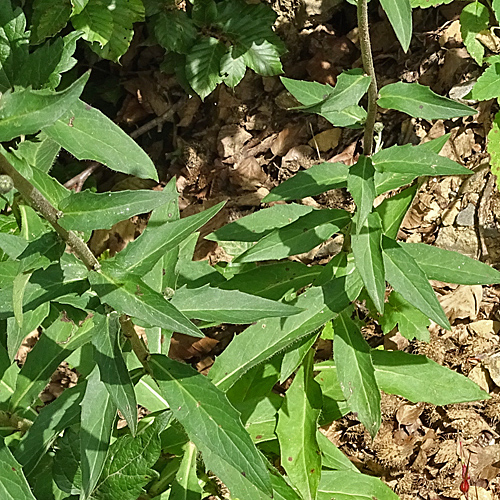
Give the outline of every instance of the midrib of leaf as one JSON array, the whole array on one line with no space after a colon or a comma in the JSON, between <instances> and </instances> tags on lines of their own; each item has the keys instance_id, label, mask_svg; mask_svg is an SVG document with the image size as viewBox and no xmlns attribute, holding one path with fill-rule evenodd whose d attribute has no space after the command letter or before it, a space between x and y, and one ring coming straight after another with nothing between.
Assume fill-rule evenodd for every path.
<instances>
[{"instance_id":1,"label":"midrib of leaf","mask_svg":"<svg viewBox=\"0 0 500 500\"><path fill-rule=\"evenodd\" d=\"M148 384L144 382L142 378L141 379L138 383L142 385L161 402L165 404L165 408L168 409L169 405L167 401L163 398L159 392L154 391L152 387Z\"/></svg>"},{"instance_id":2,"label":"midrib of leaf","mask_svg":"<svg viewBox=\"0 0 500 500\"><path fill-rule=\"evenodd\" d=\"M359 75L355 81L354 81L343 90L339 91L337 94L333 93L332 94L327 100L327 103L329 99L333 100L331 101L339 99L346 93L354 86L358 84L361 81L366 78L369 78L371 81L371 78L363 75ZM342 111L343 108L337 111ZM334 111L332 110L327 110L330 111Z\"/></svg>"}]
</instances>

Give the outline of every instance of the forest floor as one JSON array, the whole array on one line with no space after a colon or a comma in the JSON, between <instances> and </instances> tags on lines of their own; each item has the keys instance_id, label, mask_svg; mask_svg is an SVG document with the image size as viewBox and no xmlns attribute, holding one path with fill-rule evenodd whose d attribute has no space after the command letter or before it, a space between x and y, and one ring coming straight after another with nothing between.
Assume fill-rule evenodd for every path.
<instances>
[{"instance_id":1,"label":"forest floor","mask_svg":"<svg viewBox=\"0 0 500 500\"><path fill-rule=\"evenodd\" d=\"M161 49L146 45L140 29L120 66L103 65L96 67L85 98L105 110L144 147L158 167L163 183L175 175L184 217L227 199L226 206L203 232L204 236L224 224L258 210L268 191L300 170L325 161L354 164L362 148L362 130L336 129L321 117L288 111L289 98L278 77L261 77L250 72L234 90L221 86L203 102L195 97L188 99L175 77L160 73ZM369 324L365 333L370 344L424 355L474 380L492 395L488 401L437 407L426 404L412 404L396 396L382 395L383 424L374 441L351 413L323 430L363 472L381 477L403 499L457 499L461 497L462 465L470 460L470 498L485 500L500 498L500 376L499 335L499 287L457 286L434 282L434 287L454 328L448 332L433 324L430 328L430 342L408 341L397 333L386 334ZM470 177L425 178L398 235L401 240L427 243L462 253L500 267L500 196L488 164L485 143L497 105L492 101L477 104L477 116L429 123L388 109L378 116L383 128L381 139L384 147L406 143L417 144L451 133L442 153L475 172ZM479 69L463 47L458 20L462 5L455 2L437 9L414 10L414 37L408 54L403 53L385 16L373 5L370 12L372 44L379 87L395 81L420 82L442 95L459 98L468 93L466 83L478 75ZM275 3L279 17L276 29L285 41L289 52L283 58L285 76L334 84L339 73L361 65L357 36L355 8L346 2L337 8L324 7L328 2L310 0L300 12L292 1ZM201 341L181 336L173 338L171 356L189 361L201 371L209 369L215 355L226 346L235 330L227 329ZM90 246L96 254L117 252L140 233L148 219L137 217L113 227L112 231L95 231ZM99 190L150 187L155 184L98 169L91 175ZM299 202L310 206L353 209L353 202L344 190L335 190ZM335 237L317 249L295 258L308 264L324 264L340 247ZM202 239L194 256L214 263L228 258L215 243ZM82 177L67 183L81 190ZM332 348L326 341L321 347L324 353ZM66 181L74 174L66 173Z\"/></svg>"}]
</instances>

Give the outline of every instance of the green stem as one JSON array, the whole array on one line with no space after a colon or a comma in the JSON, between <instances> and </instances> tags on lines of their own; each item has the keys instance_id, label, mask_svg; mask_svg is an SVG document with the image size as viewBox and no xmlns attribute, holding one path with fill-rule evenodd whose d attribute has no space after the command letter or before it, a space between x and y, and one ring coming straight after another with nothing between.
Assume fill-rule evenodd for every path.
<instances>
[{"instance_id":1,"label":"green stem","mask_svg":"<svg viewBox=\"0 0 500 500\"><path fill-rule=\"evenodd\" d=\"M100 265L96 258L84 241L73 232L65 229L59 225L58 221L64 214L59 211L45 198L41 192L37 189L10 164L8 160L4 156L0 154L0 173L4 173L12 178L15 187L30 206L37 211L47 220L66 243L71 247L74 252L84 263L89 270L99 270Z\"/></svg>"},{"instance_id":2,"label":"green stem","mask_svg":"<svg viewBox=\"0 0 500 500\"><path fill-rule=\"evenodd\" d=\"M139 360L148 374L152 375L152 371L148 363L150 354L143 340L139 338L132 322L125 314L120 317L120 322L122 329L123 335L130 341L132 349Z\"/></svg>"},{"instance_id":3,"label":"green stem","mask_svg":"<svg viewBox=\"0 0 500 500\"><path fill-rule=\"evenodd\" d=\"M368 89L368 103L367 116L365 124L364 139L364 155L369 156L373 153L374 129L377 111L377 99L378 93L377 84L372 55L369 29L367 0L357 0L357 12L360 46L364 71L371 79L370 85Z\"/></svg>"}]
</instances>

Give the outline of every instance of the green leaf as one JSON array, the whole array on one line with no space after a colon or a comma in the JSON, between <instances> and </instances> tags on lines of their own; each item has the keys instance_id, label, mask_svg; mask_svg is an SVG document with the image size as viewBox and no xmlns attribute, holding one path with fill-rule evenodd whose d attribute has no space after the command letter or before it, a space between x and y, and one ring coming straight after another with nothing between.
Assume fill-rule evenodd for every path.
<instances>
[{"instance_id":1,"label":"green leaf","mask_svg":"<svg viewBox=\"0 0 500 500\"><path fill-rule=\"evenodd\" d=\"M14 316L19 327L22 328L23 324L23 302L24 292L27 284L31 276L31 271L26 273L21 273L16 276L13 281L13 289L12 287L13 297L12 299Z\"/></svg>"},{"instance_id":2,"label":"green leaf","mask_svg":"<svg viewBox=\"0 0 500 500\"><path fill-rule=\"evenodd\" d=\"M40 43L46 39L55 35L65 27L72 11L71 0L64 0L56 2L49 0L35 0L33 3L33 9L32 24L31 39L32 43L36 44Z\"/></svg>"},{"instance_id":3,"label":"green leaf","mask_svg":"<svg viewBox=\"0 0 500 500\"><path fill-rule=\"evenodd\" d=\"M168 424L172 415L170 411L166 411L152 419L147 419L142 422L135 438L128 434L120 437L111 445L97 488L93 495L100 500L120 499L125 500L135 500L144 493L144 486L152 480L157 478L158 474L153 468L161 453L161 445L160 434Z\"/></svg>"},{"instance_id":4,"label":"green leaf","mask_svg":"<svg viewBox=\"0 0 500 500\"><path fill-rule=\"evenodd\" d=\"M66 246L64 242L56 232L50 232L42 235L38 238L30 242L23 252L17 257L20 261L19 271L21 272L32 271L41 268L45 269L53 263L59 261L63 254Z\"/></svg>"},{"instance_id":5,"label":"green leaf","mask_svg":"<svg viewBox=\"0 0 500 500\"><path fill-rule=\"evenodd\" d=\"M398 500L399 497L385 484L379 478L351 471L323 471L318 491L317 500L331 500L333 497L336 500L372 500L375 498L378 500Z\"/></svg>"},{"instance_id":6,"label":"green leaf","mask_svg":"<svg viewBox=\"0 0 500 500\"><path fill-rule=\"evenodd\" d=\"M80 328L73 323L66 320L66 316L62 315L46 329L35 346L30 352L18 376L15 391L11 398L11 409L24 408L30 405L47 384L51 376L60 364L70 353L90 340L93 333L93 321L88 319Z\"/></svg>"},{"instance_id":7,"label":"green leaf","mask_svg":"<svg viewBox=\"0 0 500 500\"><path fill-rule=\"evenodd\" d=\"M206 286L199 288L191 289L184 287L175 291L170 303L189 318L193 318L218 323L248 324L264 318L277 317L285 317L300 313L300 309L290 305L244 293L237 290L224 290Z\"/></svg>"},{"instance_id":8,"label":"green leaf","mask_svg":"<svg viewBox=\"0 0 500 500\"><path fill-rule=\"evenodd\" d=\"M357 207L357 223L359 227L363 226L373 206L373 202L376 196L375 190L374 177L375 171L371 159L361 154L356 164L350 167L347 179L347 188L351 195Z\"/></svg>"},{"instance_id":9,"label":"green leaf","mask_svg":"<svg viewBox=\"0 0 500 500\"><path fill-rule=\"evenodd\" d=\"M186 58L186 65L185 69L188 82L193 89L200 97L203 100L215 89L218 84L222 82L222 77L220 73L221 61L227 50L223 43L212 37L202 37L191 49Z\"/></svg>"},{"instance_id":10,"label":"green leaf","mask_svg":"<svg viewBox=\"0 0 500 500\"><path fill-rule=\"evenodd\" d=\"M215 387L210 380L197 372L189 366L172 360L163 355L153 354L149 362L156 380L175 417L184 427L190 439L202 453L207 468L211 470L225 483L235 496L243 498L245 492L240 490L241 484L250 484L270 497L272 492L269 475L263 458L254 446L250 437L242 425L238 413L229 403L224 393Z\"/></svg>"},{"instance_id":11,"label":"green leaf","mask_svg":"<svg viewBox=\"0 0 500 500\"><path fill-rule=\"evenodd\" d=\"M69 196L71 192L50 175L32 166L32 175L30 181L47 199L53 206L58 206L60 201Z\"/></svg>"},{"instance_id":12,"label":"green leaf","mask_svg":"<svg viewBox=\"0 0 500 500\"><path fill-rule=\"evenodd\" d=\"M359 471L347 457L344 453L339 450L323 433L318 430L317 433L317 439L322 457L322 466L325 467L336 470L345 470L359 473Z\"/></svg>"},{"instance_id":13,"label":"green leaf","mask_svg":"<svg viewBox=\"0 0 500 500\"><path fill-rule=\"evenodd\" d=\"M57 449L53 463L53 478L59 489L71 495L76 495L80 494L81 482L80 455L80 440L77 432L70 428L65 432L63 437L57 440Z\"/></svg>"},{"instance_id":14,"label":"green leaf","mask_svg":"<svg viewBox=\"0 0 500 500\"><path fill-rule=\"evenodd\" d=\"M176 9L174 10L168 10L160 12L154 19L154 31L156 39L160 45L169 51L177 52L183 54L187 54L194 43L198 34L195 26L185 11Z\"/></svg>"},{"instance_id":15,"label":"green leaf","mask_svg":"<svg viewBox=\"0 0 500 500\"><path fill-rule=\"evenodd\" d=\"M381 220L383 232L387 237L396 239L401 224L410 206L417 191L418 187L416 184L401 191L394 196L385 199L378 207L374 209L374 212L378 214Z\"/></svg>"},{"instance_id":16,"label":"green leaf","mask_svg":"<svg viewBox=\"0 0 500 500\"><path fill-rule=\"evenodd\" d=\"M28 247L28 243L25 239L20 236L12 234L5 233L1 232L0 235L0 249L12 259L16 259Z\"/></svg>"},{"instance_id":17,"label":"green leaf","mask_svg":"<svg viewBox=\"0 0 500 500\"><path fill-rule=\"evenodd\" d=\"M217 357L209 375L213 382L223 390L227 390L250 369L280 352L286 350L299 340L309 336L316 336L316 330L334 317L345 308L358 296L362 286L361 278L355 273L332 280L322 287L314 287L299 296L294 305L305 310L301 313L284 319L274 318L262 320L251 326L234 338L222 354Z\"/></svg>"},{"instance_id":18,"label":"green leaf","mask_svg":"<svg viewBox=\"0 0 500 500\"><path fill-rule=\"evenodd\" d=\"M413 402L425 401L436 406L487 399L491 397L471 380L464 376L438 364L424 356L410 354L400 351L383 351L372 349L371 354L375 370L375 375L380 389L389 394L398 394Z\"/></svg>"},{"instance_id":19,"label":"green leaf","mask_svg":"<svg viewBox=\"0 0 500 500\"><path fill-rule=\"evenodd\" d=\"M112 20L112 30L108 42L103 46L95 44L91 47L100 57L118 62L120 58L128 49L134 35L133 24L139 22L144 21L144 6L141 0L105 0L106 7L111 14Z\"/></svg>"},{"instance_id":20,"label":"green leaf","mask_svg":"<svg viewBox=\"0 0 500 500\"><path fill-rule=\"evenodd\" d=\"M381 5L386 14L405 53L407 52L410 44L412 33L412 8L410 0L381 0Z\"/></svg>"},{"instance_id":21,"label":"green leaf","mask_svg":"<svg viewBox=\"0 0 500 500\"><path fill-rule=\"evenodd\" d=\"M318 336L311 336L310 338L306 337L295 343L291 349L285 352L281 366L279 382L283 385L288 378L292 376L302 362L305 356L314 345L318 338Z\"/></svg>"},{"instance_id":22,"label":"green leaf","mask_svg":"<svg viewBox=\"0 0 500 500\"><path fill-rule=\"evenodd\" d=\"M403 146L393 146L389 148L381 150L372 157L373 164L377 171L384 173L389 172L411 176L415 177L427 175L431 176L442 175L470 175L472 172L468 169L449 159L431 151L423 146L413 146L408 144Z\"/></svg>"},{"instance_id":23,"label":"green leaf","mask_svg":"<svg viewBox=\"0 0 500 500\"><path fill-rule=\"evenodd\" d=\"M428 87L415 83L408 83L398 82L382 87L379 93L378 105L384 108L397 110L406 113L415 118L423 118L427 120L444 119L473 115L478 112L474 109L448 98L443 97L435 93Z\"/></svg>"},{"instance_id":24,"label":"green leaf","mask_svg":"<svg viewBox=\"0 0 500 500\"><path fill-rule=\"evenodd\" d=\"M116 408L103 382L99 381L99 373L97 367L89 375L85 392L81 404L80 450L81 460L82 484L80 499L85 500L89 498L97 484L105 463L110 446L110 441L116 415Z\"/></svg>"},{"instance_id":25,"label":"green leaf","mask_svg":"<svg viewBox=\"0 0 500 500\"><path fill-rule=\"evenodd\" d=\"M427 328L430 324L428 317L408 302L397 292L393 291L389 297L388 303L386 303L383 315L379 317L378 321L381 326L384 333L389 333L397 324L399 333L409 340L417 339L428 343L431 337Z\"/></svg>"},{"instance_id":26,"label":"green leaf","mask_svg":"<svg viewBox=\"0 0 500 500\"><path fill-rule=\"evenodd\" d=\"M119 341L120 325L117 313L111 313L103 317L101 316L97 322L96 315L94 318L99 327L92 338L92 342L95 348L95 357L100 373L100 379L106 387L113 402L127 422L133 436L135 435L137 426L137 403L134 389L120 346Z\"/></svg>"},{"instance_id":27,"label":"green leaf","mask_svg":"<svg viewBox=\"0 0 500 500\"><path fill-rule=\"evenodd\" d=\"M350 409L357 413L357 417L369 432L373 439L381 425L380 391L377 385L370 353L370 347L364 339L358 326L350 319L349 315L344 311L335 318L333 323L334 331L334 354L339 382Z\"/></svg>"},{"instance_id":28,"label":"green leaf","mask_svg":"<svg viewBox=\"0 0 500 500\"><path fill-rule=\"evenodd\" d=\"M61 395L54 401L43 407L32 425L21 440L15 454L18 461L22 464L24 469L27 474L31 474L38 463L49 449L53 442L62 431L80 421L80 415L81 409L80 404L87 383L81 383L71 388L65 389Z\"/></svg>"},{"instance_id":29,"label":"green leaf","mask_svg":"<svg viewBox=\"0 0 500 500\"><path fill-rule=\"evenodd\" d=\"M118 222L136 215L149 212L164 203L164 197L161 192L149 190L132 190L102 193L96 193L87 190L79 193L73 193L59 203L59 209L65 213L58 221L61 226L67 229L82 231L101 229L109 229Z\"/></svg>"},{"instance_id":30,"label":"green leaf","mask_svg":"<svg viewBox=\"0 0 500 500\"><path fill-rule=\"evenodd\" d=\"M203 490L199 484L197 474L197 449L193 442L188 442L178 471L177 472L176 477L171 486L169 500L194 500L201 499Z\"/></svg>"},{"instance_id":31,"label":"green leaf","mask_svg":"<svg viewBox=\"0 0 500 500\"><path fill-rule=\"evenodd\" d=\"M73 7L72 13L75 14L79 14L86 6L89 2L89 0L71 0L71 3Z\"/></svg>"},{"instance_id":32,"label":"green leaf","mask_svg":"<svg viewBox=\"0 0 500 500\"><path fill-rule=\"evenodd\" d=\"M464 43L464 44L472 58L481 66L483 62L484 51L484 47L476 37L481 31L489 29L489 20L490 14L488 8L477 0L464 6L460 15L460 23L461 33Z\"/></svg>"},{"instance_id":33,"label":"green leaf","mask_svg":"<svg viewBox=\"0 0 500 500\"><path fill-rule=\"evenodd\" d=\"M390 285L409 302L416 307L434 321L444 328L449 330L451 328L448 320L426 276L413 258L395 241L383 236L382 239L382 249L386 278Z\"/></svg>"},{"instance_id":34,"label":"green leaf","mask_svg":"<svg viewBox=\"0 0 500 500\"><path fill-rule=\"evenodd\" d=\"M28 483L21 469L20 465L14 457L2 438L0 438L0 493L2 498L8 500L36 500L31 491Z\"/></svg>"},{"instance_id":35,"label":"green leaf","mask_svg":"<svg viewBox=\"0 0 500 500\"><path fill-rule=\"evenodd\" d=\"M73 155L80 160L94 160L104 164L113 170L143 178L149 178L157 180L157 174L154 165L148 155L122 130L101 112L78 100L65 115L52 125L44 129L45 133Z\"/></svg>"},{"instance_id":36,"label":"green leaf","mask_svg":"<svg viewBox=\"0 0 500 500\"><path fill-rule=\"evenodd\" d=\"M380 218L377 214L371 212L363 225L359 224L357 215L353 219L353 231L351 234L351 245L354 256L356 267L363 280L365 287L377 310L382 313L384 309L385 287L386 289L384 266L381 249L382 228Z\"/></svg>"},{"instance_id":37,"label":"green leaf","mask_svg":"<svg viewBox=\"0 0 500 500\"><path fill-rule=\"evenodd\" d=\"M26 135L36 133L42 128L50 126L69 110L78 99L89 77L89 73L86 73L66 89L60 92L55 92L48 90L39 90L23 89L12 92L8 91L3 94L0 99L0 141L8 141L20 135Z\"/></svg>"},{"instance_id":38,"label":"green leaf","mask_svg":"<svg viewBox=\"0 0 500 500\"><path fill-rule=\"evenodd\" d=\"M423 9L436 6L445 5L446 5L452 2L454 0L411 0L411 7L414 8L421 8Z\"/></svg>"},{"instance_id":39,"label":"green leaf","mask_svg":"<svg viewBox=\"0 0 500 500\"><path fill-rule=\"evenodd\" d=\"M316 195L321 194L331 189L346 187L346 182L349 170L348 166L342 163L322 163L313 166L306 170L300 171L291 178L286 180L273 189L262 201L264 203L269 203L273 201L285 201L294 200Z\"/></svg>"},{"instance_id":40,"label":"green leaf","mask_svg":"<svg viewBox=\"0 0 500 500\"><path fill-rule=\"evenodd\" d=\"M449 283L454 283L466 285L479 285L496 284L500 283L500 272L486 264L459 253L420 243L405 243L401 242L400 245L416 262L426 275L428 279L437 280Z\"/></svg>"},{"instance_id":41,"label":"green leaf","mask_svg":"<svg viewBox=\"0 0 500 500\"><path fill-rule=\"evenodd\" d=\"M322 210L315 210L301 217L287 226L275 230L261 239L252 247L237 257L233 262L252 262L285 258L294 255L309 251L333 235L349 223L350 219L349 213L343 210L333 209L324 209Z\"/></svg>"},{"instance_id":42,"label":"green leaf","mask_svg":"<svg viewBox=\"0 0 500 500\"><path fill-rule=\"evenodd\" d=\"M317 429L317 423L322 403L320 386L313 380L313 361L314 351L310 350L286 394L285 399L279 413L276 431L280 445L281 463L289 478L304 500L315 500L321 474L321 455L316 435Z\"/></svg>"},{"instance_id":43,"label":"green leaf","mask_svg":"<svg viewBox=\"0 0 500 500\"><path fill-rule=\"evenodd\" d=\"M471 94L472 99L481 101L485 101L490 99L500 97L500 61L492 64L483 72L472 89Z\"/></svg>"},{"instance_id":44,"label":"green leaf","mask_svg":"<svg viewBox=\"0 0 500 500\"><path fill-rule=\"evenodd\" d=\"M234 47L230 47L228 52L222 57L220 68L220 73L225 84L232 88L239 84L245 75L247 67L243 56L233 57Z\"/></svg>"},{"instance_id":45,"label":"green leaf","mask_svg":"<svg viewBox=\"0 0 500 500\"><path fill-rule=\"evenodd\" d=\"M165 299L161 293L155 291L148 286L136 275L122 271L111 261L104 261L100 272L92 272L89 277L92 288L98 295L102 302L106 303L119 312L136 318L151 326L155 326L197 337L205 337L194 324Z\"/></svg>"},{"instance_id":46,"label":"green leaf","mask_svg":"<svg viewBox=\"0 0 500 500\"><path fill-rule=\"evenodd\" d=\"M123 251L118 254L115 259L117 265L130 272L143 276L152 269L158 260L168 251L175 247L184 240L192 233L200 228L216 215L223 208L224 204L223 202L199 213L183 219L162 223L153 222L148 225L142 235L128 245ZM163 196L163 203L165 203L170 195L166 192L167 197Z\"/></svg>"},{"instance_id":47,"label":"green leaf","mask_svg":"<svg viewBox=\"0 0 500 500\"><path fill-rule=\"evenodd\" d=\"M236 55L241 52L244 63L251 69L257 73L264 76L274 76L283 73L283 71L280 59L280 50L272 43L267 40L263 40L262 42L253 42L250 47L236 51Z\"/></svg>"},{"instance_id":48,"label":"green leaf","mask_svg":"<svg viewBox=\"0 0 500 500\"><path fill-rule=\"evenodd\" d=\"M60 150L60 146L43 132L41 132L32 140L28 140L22 141L12 153L21 159L25 159L32 169L35 167L45 173L49 171L53 164L56 157Z\"/></svg>"},{"instance_id":49,"label":"green leaf","mask_svg":"<svg viewBox=\"0 0 500 500\"><path fill-rule=\"evenodd\" d=\"M111 9L108 9L108 0L89 0L84 9L78 14L72 16L71 21L75 30L83 32L83 38L89 42L96 42L103 46L107 44L111 38L113 31L113 17Z\"/></svg>"},{"instance_id":50,"label":"green leaf","mask_svg":"<svg viewBox=\"0 0 500 500\"><path fill-rule=\"evenodd\" d=\"M210 234L204 238L217 242L226 241L237 241L252 242L257 241L271 232L275 229L286 226L297 220L304 215L311 213L313 209L307 206L293 203L284 205L278 204L271 207L257 211L238 220L226 225Z\"/></svg>"},{"instance_id":51,"label":"green leaf","mask_svg":"<svg viewBox=\"0 0 500 500\"><path fill-rule=\"evenodd\" d=\"M491 130L488 134L488 139L487 150L491 158L490 162L491 166L491 170L494 175L500 175L500 111L495 116L493 121Z\"/></svg>"}]
</instances>

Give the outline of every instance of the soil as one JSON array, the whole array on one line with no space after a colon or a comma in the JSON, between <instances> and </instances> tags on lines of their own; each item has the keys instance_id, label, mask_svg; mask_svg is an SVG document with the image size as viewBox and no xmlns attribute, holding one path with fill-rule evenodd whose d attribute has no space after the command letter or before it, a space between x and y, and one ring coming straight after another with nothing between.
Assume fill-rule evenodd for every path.
<instances>
[{"instance_id":1,"label":"soil","mask_svg":"<svg viewBox=\"0 0 500 500\"><path fill-rule=\"evenodd\" d=\"M89 89L101 87L100 92L88 97L103 99L102 80L122 82L122 98L104 103L118 123L136 138L157 164L163 184L175 175L184 217L227 199L226 206L202 232L202 236L227 223L259 209L262 200L272 188L301 170L324 161L341 161L352 166L362 149L362 130L336 129L321 117L289 111L290 99L278 77L261 77L250 72L234 90L221 86L202 103L196 96L188 99L175 77L158 72L162 52L157 48L141 44L147 34L138 32L130 50L122 59L120 67L100 63ZM461 286L433 283L453 326L449 333L434 324L430 327L430 342L408 341L395 332L385 335L378 328L368 324L367 337L371 344L422 354L474 380L492 395L488 401L437 407L426 404L411 404L398 396L382 395L383 424L374 441L352 414L322 430L365 473L381 477L403 500L416 499L435 500L466 498L459 489L465 465L469 465L470 482L469 499L500 499L500 394L499 295L499 287ZM401 240L432 244L463 253L500 267L500 196L489 168L485 142L497 106L493 101L477 104L478 116L443 121L429 122L385 109L378 115L383 127L381 142L385 147L404 143L418 144L450 132L451 136L441 153L475 171L470 177L425 178L398 235ZM463 4L453 3L437 9L414 10L414 37L408 54L403 53L384 14L372 3L370 10L372 42L379 87L395 81L420 82L442 95L465 96L461 84L477 77L480 71L463 46L457 20ZM351 4L313 0L273 0L273 7L279 15L276 29L289 48L283 60L285 76L334 84L341 71L361 66L357 37L355 8ZM172 357L188 360L204 372L236 331L226 327L212 332L204 343L176 335L172 347ZM115 253L140 234L148 218L136 217L107 231L95 231L90 244L95 253ZM91 177L100 190L151 187L147 182L112 174L99 167ZM353 210L353 202L345 191L335 190L299 202L316 207L338 207ZM296 259L309 264L324 264L340 246L334 239ZM212 242L200 240L194 257L215 263L228 257ZM79 190L83 185L73 180L68 184Z\"/></svg>"}]
</instances>

